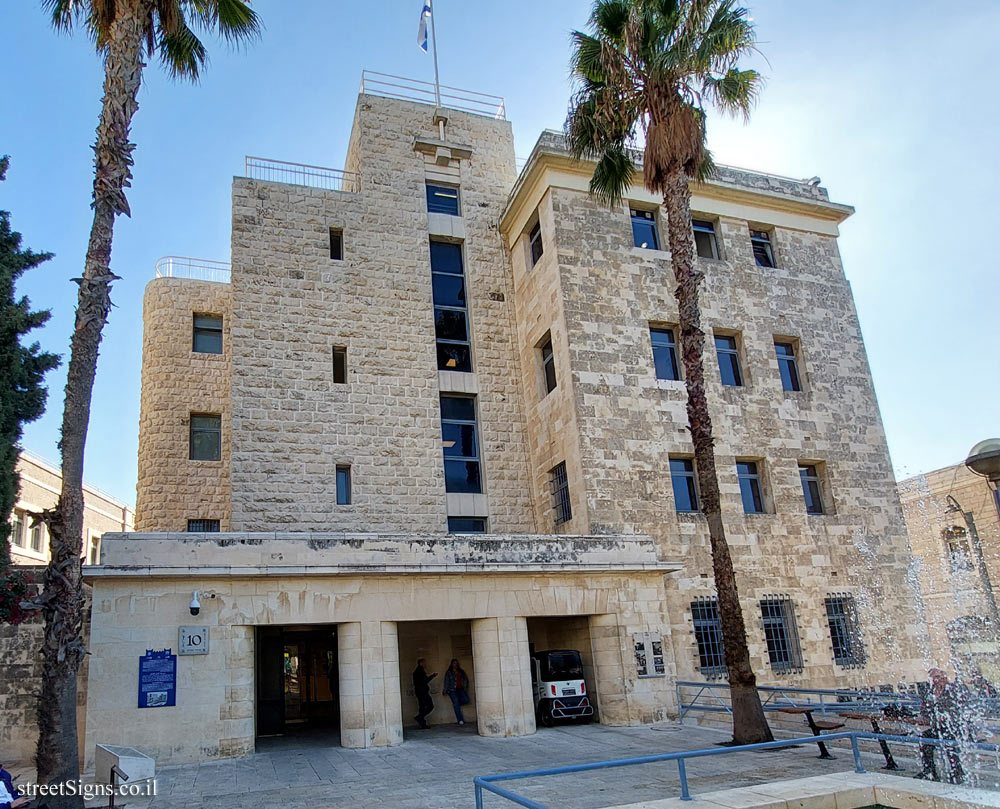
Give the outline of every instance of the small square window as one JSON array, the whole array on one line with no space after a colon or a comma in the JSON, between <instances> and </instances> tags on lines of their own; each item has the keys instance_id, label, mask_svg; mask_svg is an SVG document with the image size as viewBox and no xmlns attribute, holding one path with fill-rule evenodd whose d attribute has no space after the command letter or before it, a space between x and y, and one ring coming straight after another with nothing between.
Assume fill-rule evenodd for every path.
<instances>
[{"instance_id":1,"label":"small square window","mask_svg":"<svg viewBox=\"0 0 1000 809\"><path fill-rule=\"evenodd\" d=\"M216 315L210 315L194 314L193 319L193 341L192 350L197 353L223 354L223 317Z\"/></svg>"},{"instance_id":2,"label":"small square window","mask_svg":"<svg viewBox=\"0 0 1000 809\"><path fill-rule=\"evenodd\" d=\"M750 235L752 248L756 264L761 267L772 268L776 266L774 259L774 255L769 232L750 229Z\"/></svg>"},{"instance_id":3,"label":"small square window","mask_svg":"<svg viewBox=\"0 0 1000 809\"><path fill-rule=\"evenodd\" d=\"M802 391L794 343L776 340L774 344L779 367L783 390L791 392Z\"/></svg>"},{"instance_id":4,"label":"small square window","mask_svg":"<svg viewBox=\"0 0 1000 809\"><path fill-rule=\"evenodd\" d=\"M754 461L741 461L736 464L743 508L746 514L759 514L766 513L762 491L761 477L759 471L758 463Z\"/></svg>"},{"instance_id":5,"label":"small square window","mask_svg":"<svg viewBox=\"0 0 1000 809\"><path fill-rule=\"evenodd\" d=\"M656 378L663 380L679 380L680 377L676 343L674 330L669 328L658 328L650 327L650 333Z\"/></svg>"},{"instance_id":6,"label":"small square window","mask_svg":"<svg viewBox=\"0 0 1000 809\"><path fill-rule=\"evenodd\" d=\"M543 245L540 227L540 222L536 221L529 233L529 241L531 261L532 268L543 255Z\"/></svg>"},{"instance_id":7,"label":"small square window","mask_svg":"<svg viewBox=\"0 0 1000 809\"><path fill-rule=\"evenodd\" d=\"M187 523L187 532L212 533L220 531L220 521L217 519L189 519Z\"/></svg>"},{"instance_id":8,"label":"small square window","mask_svg":"<svg viewBox=\"0 0 1000 809\"><path fill-rule=\"evenodd\" d=\"M547 333L540 347L540 354L545 395L546 395L556 388L557 384L551 336Z\"/></svg>"},{"instance_id":9,"label":"small square window","mask_svg":"<svg viewBox=\"0 0 1000 809\"><path fill-rule=\"evenodd\" d=\"M346 383L347 369L347 348L340 346L333 346L333 382L336 384L342 384Z\"/></svg>"},{"instance_id":10,"label":"small square window","mask_svg":"<svg viewBox=\"0 0 1000 809\"><path fill-rule=\"evenodd\" d=\"M200 460L217 461L221 459L221 416L216 414L191 414L190 423L189 458L193 460Z\"/></svg>"},{"instance_id":11,"label":"small square window","mask_svg":"<svg viewBox=\"0 0 1000 809\"><path fill-rule=\"evenodd\" d=\"M820 473L816 464L799 464L799 470L807 514L821 515L826 512L823 499Z\"/></svg>"},{"instance_id":12,"label":"small square window","mask_svg":"<svg viewBox=\"0 0 1000 809\"><path fill-rule=\"evenodd\" d=\"M739 357L738 346L736 338L732 336L716 335L714 339L722 384L726 386L743 386L744 384Z\"/></svg>"},{"instance_id":13,"label":"small square window","mask_svg":"<svg viewBox=\"0 0 1000 809\"><path fill-rule=\"evenodd\" d=\"M343 229L339 228L330 228L329 232L330 238L330 260L343 260Z\"/></svg>"},{"instance_id":14,"label":"small square window","mask_svg":"<svg viewBox=\"0 0 1000 809\"><path fill-rule=\"evenodd\" d=\"M698 220L696 219L692 221L697 256L705 258L716 259L720 257L714 223L707 220Z\"/></svg>"},{"instance_id":15,"label":"small square window","mask_svg":"<svg viewBox=\"0 0 1000 809\"><path fill-rule=\"evenodd\" d=\"M434 184L427 182L426 187L427 209L429 213L438 213L456 216L460 216L459 199L459 191L456 187Z\"/></svg>"},{"instance_id":16,"label":"small square window","mask_svg":"<svg viewBox=\"0 0 1000 809\"><path fill-rule=\"evenodd\" d=\"M654 212L643 210L630 209L634 246L654 250L659 250L659 241L656 223L656 216Z\"/></svg>"},{"instance_id":17,"label":"small square window","mask_svg":"<svg viewBox=\"0 0 1000 809\"><path fill-rule=\"evenodd\" d=\"M486 518L478 517L448 517L448 533L458 534L477 533L486 533Z\"/></svg>"},{"instance_id":18,"label":"small square window","mask_svg":"<svg viewBox=\"0 0 1000 809\"><path fill-rule=\"evenodd\" d=\"M550 470L550 482L555 516L554 520L556 525L571 521L572 513L567 472L565 462L561 462Z\"/></svg>"},{"instance_id":19,"label":"small square window","mask_svg":"<svg viewBox=\"0 0 1000 809\"><path fill-rule=\"evenodd\" d=\"M700 510L694 463L691 458L669 458L669 465L676 512L684 513L696 512Z\"/></svg>"},{"instance_id":20,"label":"small square window","mask_svg":"<svg viewBox=\"0 0 1000 809\"><path fill-rule=\"evenodd\" d=\"M336 499L337 505L348 505L352 503L351 482L351 469L350 465L337 465L336 470Z\"/></svg>"}]
</instances>

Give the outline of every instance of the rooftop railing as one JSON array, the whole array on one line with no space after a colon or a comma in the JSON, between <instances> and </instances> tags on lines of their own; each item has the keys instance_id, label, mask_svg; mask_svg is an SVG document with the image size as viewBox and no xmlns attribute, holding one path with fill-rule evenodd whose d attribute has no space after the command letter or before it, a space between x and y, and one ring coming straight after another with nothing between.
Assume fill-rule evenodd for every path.
<instances>
[{"instance_id":1,"label":"rooftop railing","mask_svg":"<svg viewBox=\"0 0 1000 809\"><path fill-rule=\"evenodd\" d=\"M227 262L176 256L166 256L157 260L155 268L155 277L164 277L181 278L221 283L230 283L231 265Z\"/></svg>"},{"instance_id":2,"label":"rooftop railing","mask_svg":"<svg viewBox=\"0 0 1000 809\"><path fill-rule=\"evenodd\" d=\"M360 93L436 105L438 100L434 83L366 70L362 73ZM505 100L503 97L466 90L446 85L440 85L440 106L447 108L495 118L501 120L506 120Z\"/></svg>"},{"instance_id":3,"label":"rooftop railing","mask_svg":"<svg viewBox=\"0 0 1000 809\"><path fill-rule=\"evenodd\" d=\"M245 157L245 176L252 179L310 187L324 190L353 193L360 191L360 176L356 173L331 168L249 156Z\"/></svg>"}]
</instances>

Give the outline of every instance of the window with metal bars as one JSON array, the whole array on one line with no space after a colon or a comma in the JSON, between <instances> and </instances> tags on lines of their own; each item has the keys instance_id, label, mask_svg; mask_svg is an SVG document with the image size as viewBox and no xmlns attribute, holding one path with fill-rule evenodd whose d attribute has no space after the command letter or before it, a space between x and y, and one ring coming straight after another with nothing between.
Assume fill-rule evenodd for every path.
<instances>
[{"instance_id":1,"label":"window with metal bars","mask_svg":"<svg viewBox=\"0 0 1000 809\"><path fill-rule=\"evenodd\" d=\"M709 680L727 676L720 616L718 610L718 604L716 598L701 597L691 603L691 612L698 652L700 672Z\"/></svg>"},{"instance_id":2,"label":"window with metal bars","mask_svg":"<svg viewBox=\"0 0 1000 809\"><path fill-rule=\"evenodd\" d=\"M200 533L205 532L220 532L220 521L216 519L189 519L187 523L187 531Z\"/></svg>"},{"instance_id":3,"label":"window with metal bars","mask_svg":"<svg viewBox=\"0 0 1000 809\"><path fill-rule=\"evenodd\" d=\"M777 674L800 672L803 667L803 661L793 605L788 597L775 596L766 598L760 602L761 615L770 664L773 671Z\"/></svg>"},{"instance_id":4,"label":"window with metal bars","mask_svg":"<svg viewBox=\"0 0 1000 809\"><path fill-rule=\"evenodd\" d=\"M550 470L550 482L552 490L553 504L556 525L567 522L572 518L572 514L567 473L565 462L561 462Z\"/></svg>"},{"instance_id":5,"label":"window with metal bars","mask_svg":"<svg viewBox=\"0 0 1000 809\"><path fill-rule=\"evenodd\" d=\"M846 668L859 668L865 666L866 658L857 613L856 602L854 596L843 594L831 594L825 601L826 610L830 632L834 660L836 664Z\"/></svg>"}]
</instances>

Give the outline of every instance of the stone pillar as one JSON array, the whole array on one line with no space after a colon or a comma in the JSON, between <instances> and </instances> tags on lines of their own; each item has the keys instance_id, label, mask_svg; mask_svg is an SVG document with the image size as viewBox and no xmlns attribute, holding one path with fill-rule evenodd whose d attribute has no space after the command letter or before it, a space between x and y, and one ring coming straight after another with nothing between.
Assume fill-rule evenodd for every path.
<instances>
[{"instance_id":1,"label":"stone pillar","mask_svg":"<svg viewBox=\"0 0 1000 809\"><path fill-rule=\"evenodd\" d=\"M398 648L395 622L364 621L337 625L341 723L341 746L351 748L362 748L394 745L402 743L402 728L398 666Z\"/></svg>"},{"instance_id":2,"label":"stone pillar","mask_svg":"<svg viewBox=\"0 0 1000 809\"><path fill-rule=\"evenodd\" d=\"M624 646L623 628L619 626L617 614L589 615L589 624L594 670L594 680L592 698L596 697L597 706L600 722L609 725L630 725L628 686L623 653L629 647Z\"/></svg>"},{"instance_id":3,"label":"stone pillar","mask_svg":"<svg viewBox=\"0 0 1000 809\"><path fill-rule=\"evenodd\" d=\"M476 618L471 625L478 728L481 736L513 736L526 735L536 732L530 674L527 627L525 617Z\"/></svg>"}]
</instances>

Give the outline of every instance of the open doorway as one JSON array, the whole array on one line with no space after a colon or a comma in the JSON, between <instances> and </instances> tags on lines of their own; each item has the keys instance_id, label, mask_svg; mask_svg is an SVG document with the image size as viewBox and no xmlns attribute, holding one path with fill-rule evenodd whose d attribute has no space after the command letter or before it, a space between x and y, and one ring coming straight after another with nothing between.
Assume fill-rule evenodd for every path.
<instances>
[{"instance_id":1,"label":"open doorway","mask_svg":"<svg viewBox=\"0 0 1000 809\"><path fill-rule=\"evenodd\" d=\"M541 727L571 720L582 722L598 721L595 674L588 616L545 616L527 618L529 650L532 660L532 683L536 708L536 720ZM551 695L545 690L545 699L539 700L539 680L545 681L552 690ZM557 698L569 706L565 709L546 710ZM592 711L578 707L584 701ZM547 656L541 656L545 652L553 652Z\"/></svg>"},{"instance_id":2,"label":"open doorway","mask_svg":"<svg viewBox=\"0 0 1000 809\"><path fill-rule=\"evenodd\" d=\"M413 673L419 658L425 658L427 674L438 674L430 683L430 694L435 709L425 718L430 726L453 726L459 729L451 698L442 692L444 676L451 660L456 658L468 677L467 694L469 702L461 707L466 733L477 727L476 688L472 650L471 620L397 622L403 727L408 735L411 731L418 732L415 716L418 710L417 699L414 692Z\"/></svg>"},{"instance_id":3,"label":"open doorway","mask_svg":"<svg viewBox=\"0 0 1000 809\"><path fill-rule=\"evenodd\" d=\"M317 626L262 626L257 628L256 661L258 751L283 746L284 740L295 743L312 742L324 746L339 745L339 674L336 624Z\"/></svg>"}]
</instances>

